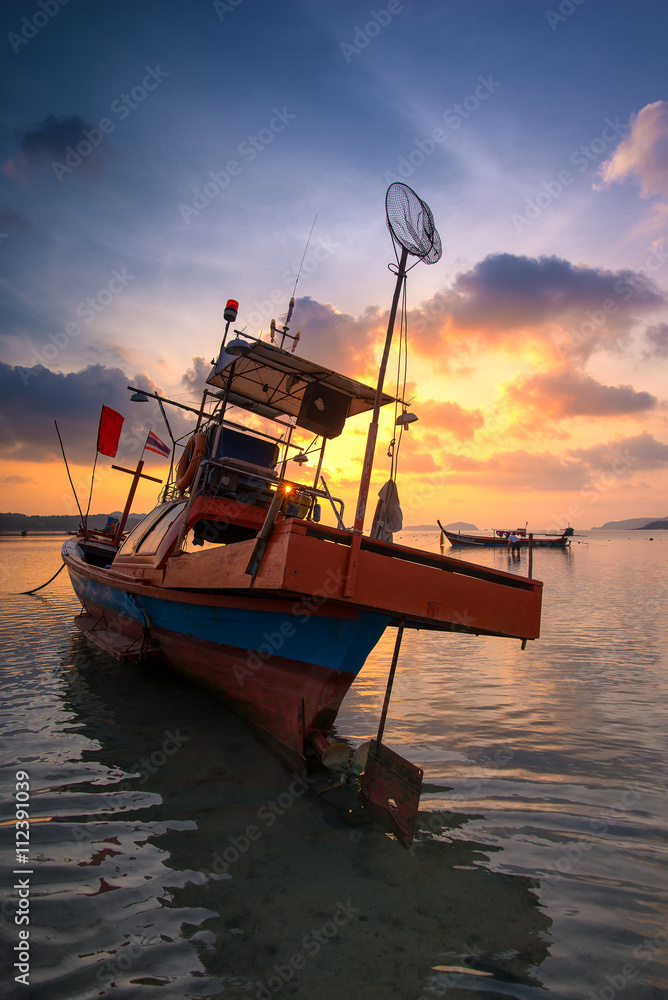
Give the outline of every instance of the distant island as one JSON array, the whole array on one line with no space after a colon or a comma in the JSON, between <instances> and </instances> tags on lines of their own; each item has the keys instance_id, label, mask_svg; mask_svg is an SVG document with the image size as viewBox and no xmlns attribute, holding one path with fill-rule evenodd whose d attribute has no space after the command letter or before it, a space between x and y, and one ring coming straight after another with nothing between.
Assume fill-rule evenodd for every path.
<instances>
[{"instance_id":1,"label":"distant island","mask_svg":"<svg viewBox=\"0 0 668 1000\"><path fill-rule=\"evenodd\" d=\"M17 533L24 529L29 533L36 532L63 532L76 531L81 523L80 515L26 515L18 513L0 513L0 533ZM88 525L92 528L105 528L108 516L121 517L121 511L113 511L110 515L104 514L88 515ZM128 530L132 527L147 515L144 514L130 514L127 524Z\"/></svg>"},{"instance_id":2,"label":"distant island","mask_svg":"<svg viewBox=\"0 0 668 1000\"><path fill-rule=\"evenodd\" d=\"M469 531L473 530L475 531L479 530L475 524L464 522L454 522L443 526L445 529L453 531Z\"/></svg>"},{"instance_id":3,"label":"distant island","mask_svg":"<svg viewBox=\"0 0 668 1000\"><path fill-rule=\"evenodd\" d=\"M655 530L663 528L668 529L668 516L663 518L659 517L632 518L620 521L610 521L599 527L593 527L591 530L597 531L602 530L628 530L641 529Z\"/></svg>"}]
</instances>

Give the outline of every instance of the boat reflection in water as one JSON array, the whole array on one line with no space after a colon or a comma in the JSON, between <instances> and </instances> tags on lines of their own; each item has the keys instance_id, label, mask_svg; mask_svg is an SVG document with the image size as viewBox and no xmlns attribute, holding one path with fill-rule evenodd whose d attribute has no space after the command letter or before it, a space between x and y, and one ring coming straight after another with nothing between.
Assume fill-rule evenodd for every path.
<instances>
[{"instance_id":1,"label":"boat reflection in water","mask_svg":"<svg viewBox=\"0 0 668 1000\"><path fill-rule=\"evenodd\" d=\"M41 827L42 849L58 872L58 886L46 891L34 916L52 927L43 946L44 958L55 968L63 966L59 982L70 997L86 996L87 984L129 990L157 986L173 995L199 995L266 996L289 978L304 996L356 995L364 987L384 988L388 996L420 996L420 990L445 987L511 989L511 983L541 987L538 968L547 955L550 922L537 903L537 880L490 871L486 864L496 848L466 839L466 826L475 814L420 811L415 845L403 852L374 824L349 828L331 803L301 792L303 787L237 718L194 687L147 664L132 672L75 636L63 681L63 708L70 713L69 729L92 741L87 757L51 790L61 800L58 821ZM448 789L429 786L427 791L447 795Z\"/></svg>"}]
</instances>

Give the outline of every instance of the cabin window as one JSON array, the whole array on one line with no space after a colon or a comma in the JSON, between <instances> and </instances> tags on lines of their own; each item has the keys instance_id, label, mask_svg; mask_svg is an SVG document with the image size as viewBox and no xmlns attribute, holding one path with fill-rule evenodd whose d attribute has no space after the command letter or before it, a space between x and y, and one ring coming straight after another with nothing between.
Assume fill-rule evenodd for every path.
<instances>
[{"instance_id":1,"label":"cabin window","mask_svg":"<svg viewBox=\"0 0 668 1000\"><path fill-rule=\"evenodd\" d=\"M257 537L259 526L249 527L214 519L200 519L195 525L192 531L188 534L187 539L195 546L231 544Z\"/></svg>"},{"instance_id":2,"label":"cabin window","mask_svg":"<svg viewBox=\"0 0 668 1000\"><path fill-rule=\"evenodd\" d=\"M152 554L157 550L151 546L151 539L153 535L153 531L164 524L165 529L159 533L161 541L164 536L164 532L171 526L178 515L183 513L185 501L181 501L172 505L161 505L145 517L133 530L128 536L119 551L119 555L127 556L141 550L142 554ZM144 548L142 544L146 540L148 548Z\"/></svg>"},{"instance_id":3,"label":"cabin window","mask_svg":"<svg viewBox=\"0 0 668 1000\"><path fill-rule=\"evenodd\" d=\"M173 507L159 520L150 528L138 545L136 551L142 555L152 555L156 553L165 536L176 520L183 516L185 506L185 502L177 504Z\"/></svg>"}]
</instances>

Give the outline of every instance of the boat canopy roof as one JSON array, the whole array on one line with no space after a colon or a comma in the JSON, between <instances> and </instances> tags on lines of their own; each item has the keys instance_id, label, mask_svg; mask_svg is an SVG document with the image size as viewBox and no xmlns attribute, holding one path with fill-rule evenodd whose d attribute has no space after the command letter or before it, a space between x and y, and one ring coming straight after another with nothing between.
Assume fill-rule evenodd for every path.
<instances>
[{"instance_id":1,"label":"boat canopy roof","mask_svg":"<svg viewBox=\"0 0 668 1000\"><path fill-rule=\"evenodd\" d=\"M227 386L230 366L236 361L228 398L233 404L275 419L282 415L299 417L305 392L310 384L328 387L347 401L346 418L374 408L375 388L371 387L265 342L255 340L247 354L236 357L229 355L229 363L222 367L219 361L207 379L207 384L223 389ZM382 393L381 406L395 401L393 396Z\"/></svg>"}]
</instances>

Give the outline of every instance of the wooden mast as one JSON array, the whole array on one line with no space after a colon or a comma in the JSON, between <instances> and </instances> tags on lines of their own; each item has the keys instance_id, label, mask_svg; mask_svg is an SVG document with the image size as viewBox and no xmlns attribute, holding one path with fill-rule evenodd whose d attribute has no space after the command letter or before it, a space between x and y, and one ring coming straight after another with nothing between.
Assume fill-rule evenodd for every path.
<instances>
[{"instance_id":1,"label":"wooden mast","mask_svg":"<svg viewBox=\"0 0 668 1000\"><path fill-rule=\"evenodd\" d=\"M122 536L131 508L140 478L144 478L161 484L162 480L147 474L142 474L144 463L141 457L135 470L128 469L111 464L111 468L129 474L133 476L128 495L122 515L113 537L113 543L118 544Z\"/></svg>"},{"instance_id":2,"label":"wooden mast","mask_svg":"<svg viewBox=\"0 0 668 1000\"><path fill-rule=\"evenodd\" d=\"M406 267L408 250L403 246L388 324L384 350L379 371L372 418L369 428L361 478L350 552L344 595L350 596L353 590L364 522L378 430L378 423L385 375L388 361L399 298L406 275Z\"/></svg>"}]
</instances>

